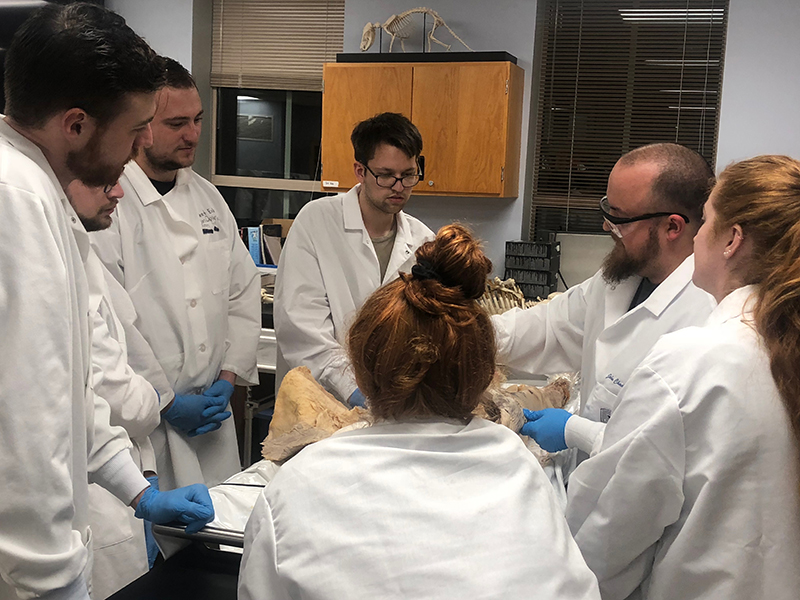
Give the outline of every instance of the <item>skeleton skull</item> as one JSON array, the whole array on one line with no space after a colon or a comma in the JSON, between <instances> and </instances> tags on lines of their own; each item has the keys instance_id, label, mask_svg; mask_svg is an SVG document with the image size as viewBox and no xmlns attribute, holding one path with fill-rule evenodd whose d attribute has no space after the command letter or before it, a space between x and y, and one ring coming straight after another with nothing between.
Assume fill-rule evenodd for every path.
<instances>
[{"instance_id":1,"label":"skeleton skull","mask_svg":"<svg viewBox=\"0 0 800 600\"><path fill-rule=\"evenodd\" d=\"M373 24L368 22L364 27L362 34L362 39L360 45L360 51L367 51L373 44L375 40L375 33L376 29L380 28L382 24L378 23Z\"/></svg>"}]
</instances>

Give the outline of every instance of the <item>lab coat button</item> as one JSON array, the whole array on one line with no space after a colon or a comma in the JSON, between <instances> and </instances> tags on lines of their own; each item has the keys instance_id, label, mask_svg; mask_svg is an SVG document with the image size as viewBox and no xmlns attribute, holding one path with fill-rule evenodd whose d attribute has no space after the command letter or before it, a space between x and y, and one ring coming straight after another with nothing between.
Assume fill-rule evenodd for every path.
<instances>
[{"instance_id":1,"label":"lab coat button","mask_svg":"<svg viewBox=\"0 0 800 600\"><path fill-rule=\"evenodd\" d=\"M200 344L199 348L200 352L205 352L206 350L206 345L204 344Z\"/></svg>"},{"instance_id":2,"label":"lab coat button","mask_svg":"<svg viewBox=\"0 0 800 600\"><path fill-rule=\"evenodd\" d=\"M193 308L197 306L197 301L196 299L192 299L190 302L190 306Z\"/></svg>"}]
</instances>

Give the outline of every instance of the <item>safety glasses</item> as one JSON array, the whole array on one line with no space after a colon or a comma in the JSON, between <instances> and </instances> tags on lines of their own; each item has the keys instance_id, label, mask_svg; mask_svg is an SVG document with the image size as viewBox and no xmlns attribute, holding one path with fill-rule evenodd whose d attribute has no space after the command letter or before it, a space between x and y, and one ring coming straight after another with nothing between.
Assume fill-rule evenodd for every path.
<instances>
[{"instance_id":1,"label":"safety glasses","mask_svg":"<svg viewBox=\"0 0 800 600\"><path fill-rule=\"evenodd\" d=\"M622 217L611 214L611 207L606 195L600 200L599 207L602 215L612 233L621 239L622 233L618 226L639 221L646 220L659 217L675 215L681 217L687 225L690 221L688 217L680 213L672 212L662 212L648 213L634 217Z\"/></svg>"}]
</instances>

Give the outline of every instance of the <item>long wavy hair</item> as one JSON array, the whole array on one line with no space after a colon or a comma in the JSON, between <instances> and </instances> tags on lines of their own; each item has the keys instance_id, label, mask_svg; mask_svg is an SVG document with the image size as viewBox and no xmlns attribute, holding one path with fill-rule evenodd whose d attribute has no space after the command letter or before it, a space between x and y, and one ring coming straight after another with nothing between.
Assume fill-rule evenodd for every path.
<instances>
[{"instance_id":1,"label":"long wavy hair","mask_svg":"<svg viewBox=\"0 0 800 600\"><path fill-rule=\"evenodd\" d=\"M486 279L493 266L482 250L479 243L465 227L454 223L440 229L435 239L424 244L416 251L416 259L423 269L415 268L410 275L402 272L399 279L377 290L363 305L349 331L348 350L358 386L367 397L372 414L378 419L397 419L438 416L468 420L491 379L495 369L495 345L493 328L487 313L475 302L484 292Z\"/></svg>"},{"instance_id":2,"label":"long wavy hair","mask_svg":"<svg viewBox=\"0 0 800 600\"><path fill-rule=\"evenodd\" d=\"M741 226L745 238L752 241L752 258L740 274L745 283L757 285L757 299L754 309L755 327L762 338L769 355L772 375L788 412L796 439L800 445L800 162L787 156L764 155L731 165L721 173L713 192L716 216L715 233L720 233L736 224Z\"/></svg>"}]
</instances>

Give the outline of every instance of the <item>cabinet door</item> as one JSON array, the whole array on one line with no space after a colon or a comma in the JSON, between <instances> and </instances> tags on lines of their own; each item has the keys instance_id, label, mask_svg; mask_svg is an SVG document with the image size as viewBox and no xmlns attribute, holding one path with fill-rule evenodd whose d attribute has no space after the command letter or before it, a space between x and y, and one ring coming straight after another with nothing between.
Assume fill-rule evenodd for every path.
<instances>
[{"instance_id":1,"label":"cabinet door","mask_svg":"<svg viewBox=\"0 0 800 600\"><path fill-rule=\"evenodd\" d=\"M447 63L414 66L412 119L422 133L425 161L425 176L415 191L422 193L484 195L499 195L503 192L508 110L507 80L509 67L507 63Z\"/></svg>"},{"instance_id":2,"label":"cabinet door","mask_svg":"<svg viewBox=\"0 0 800 600\"><path fill-rule=\"evenodd\" d=\"M350 136L354 127L357 123L382 112L397 112L411 118L412 77L413 69L412 65L362 64L325 64L323 74L324 82L322 128L322 181L336 182L323 188L327 191L344 191L356 184L353 166L354 158Z\"/></svg>"}]
</instances>

